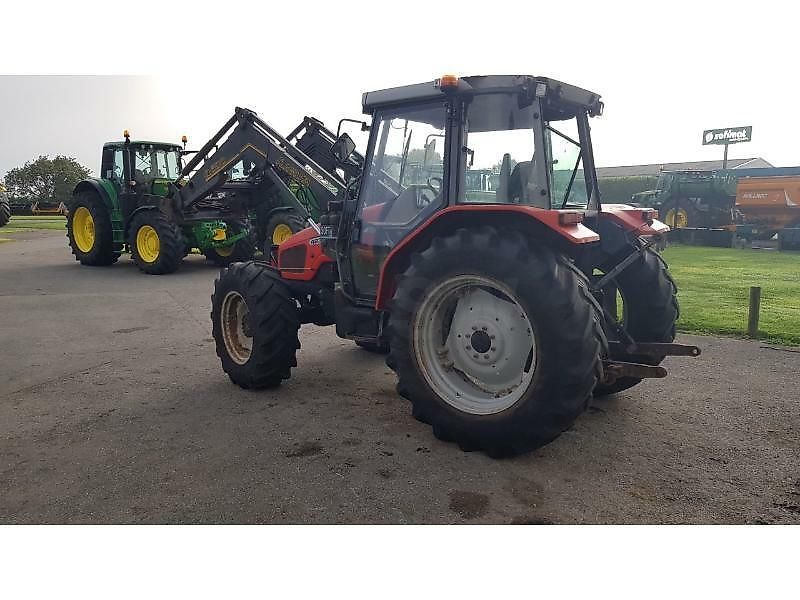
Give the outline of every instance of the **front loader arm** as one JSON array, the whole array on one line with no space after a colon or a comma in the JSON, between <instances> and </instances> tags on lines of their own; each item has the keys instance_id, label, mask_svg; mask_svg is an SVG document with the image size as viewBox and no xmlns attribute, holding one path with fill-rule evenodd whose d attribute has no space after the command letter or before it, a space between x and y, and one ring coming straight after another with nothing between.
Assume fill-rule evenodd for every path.
<instances>
[{"instance_id":1,"label":"front loader arm","mask_svg":"<svg viewBox=\"0 0 800 600\"><path fill-rule=\"evenodd\" d=\"M310 188L324 212L329 201L335 198L338 192L345 187L345 183L338 175L329 172L279 134L250 110L237 107L235 113L186 165L181 173L180 179L189 178L184 185L174 184L172 188L173 195L184 209L203 199L227 182L229 169L241 160L246 160L255 165L255 174L262 176L276 186L285 203L295 208L303 215L307 216L307 211L287 186L287 181L293 181Z\"/></svg>"}]
</instances>

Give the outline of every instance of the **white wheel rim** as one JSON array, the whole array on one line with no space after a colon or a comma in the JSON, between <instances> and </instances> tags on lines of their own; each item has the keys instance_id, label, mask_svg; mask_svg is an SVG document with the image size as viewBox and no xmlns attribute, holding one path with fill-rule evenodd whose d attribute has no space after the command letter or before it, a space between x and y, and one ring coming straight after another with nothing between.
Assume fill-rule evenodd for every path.
<instances>
[{"instance_id":1,"label":"white wheel rim","mask_svg":"<svg viewBox=\"0 0 800 600\"><path fill-rule=\"evenodd\" d=\"M243 366L251 357L253 337L249 319L249 310L243 296L235 291L230 291L223 300L221 311L221 327L225 346L228 354L235 363Z\"/></svg>"},{"instance_id":2,"label":"white wheel rim","mask_svg":"<svg viewBox=\"0 0 800 600\"><path fill-rule=\"evenodd\" d=\"M413 346L417 363L431 389L445 402L462 412L478 415L496 414L513 406L530 386L537 365L535 332L525 311L511 290L503 284L483 276L473 275L460 275L442 282L427 294L416 313L413 325Z\"/></svg>"}]
</instances>

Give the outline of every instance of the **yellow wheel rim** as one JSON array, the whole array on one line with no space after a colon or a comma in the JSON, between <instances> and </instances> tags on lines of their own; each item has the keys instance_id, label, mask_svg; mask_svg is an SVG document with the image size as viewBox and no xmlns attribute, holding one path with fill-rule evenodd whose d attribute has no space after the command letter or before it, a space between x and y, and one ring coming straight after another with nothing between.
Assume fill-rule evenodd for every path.
<instances>
[{"instance_id":1,"label":"yellow wheel rim","mask_svg":"<svg viewBox=\"0 0 800 600\"><path fill-rule=\"evenodd\" d=\"M272 236L272 243L275 245L279 245L285 241L294 234L291 229L287 224L278 224L273 231Z\"/></svg>"},{"instance_id":2,"label":"yellow wheel rim","mask_svg":"<svg viewBox=\"0 0 800 600\"><path fill-rule=\"evenodd\" d=\"M95 242L95 228L93 218L88 208L81 206L76 209L72 221L72 230L74 242L79 250L85 254L91 251Z\"/></svg>"},{"instance_id":3,"label":"yellow wheel rim","mask_svg":"<svg viewBox=\"0 0 800 600\"><path fill-rule=\"evenodd\" d=\"M676 209L672 208L667 211L665 217L665 221L668 226L676 228L686 228L688 225L688 214L684 209L680 208Z\"/></svg>"},{"instance_id":4,"label":"yellow wheel rim","mask_svg":"<svg viewBox=\"0 0 800 600\"><path fill-rule=\"evenodd\" d=\"M147 263L153 263L158 259L160 251L160 243L158 234L152 226L148 225L144 225L137 231L136 242L137 252L141 260Z\"/></svg>"},{"instance_id":5,"label":"yellow wheel rim","mask_svg":"<svg viewBox=\"0 0 800 600\"><path fill-rule=\"evenodd\" d=\"M221 247L214 248L217 254L222 257L228 257L232 255L234 251L234 245L229 246Z\"/></svg>"}]
</instances>

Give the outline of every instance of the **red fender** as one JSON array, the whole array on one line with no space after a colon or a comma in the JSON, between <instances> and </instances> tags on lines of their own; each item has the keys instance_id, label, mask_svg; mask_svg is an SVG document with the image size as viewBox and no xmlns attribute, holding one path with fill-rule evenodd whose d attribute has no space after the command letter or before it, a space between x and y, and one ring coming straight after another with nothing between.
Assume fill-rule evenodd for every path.
<instances>
[{"instance_id":1,"label":"red fender","mask_svg":"<svg viewBox=\"0 0 800 600\"><path fill-rule=\"evenodd\" d=\"M666 233L671 229L663 222L657 220L657 210L650 208L638 208L623 204L603 204L601 212L599 214L601 219L609 219L628 231L638 231L638 235L654 235Z\"/></svg>"},{"instance_id":2,"label":"red fender","mask_svg":"<svg viewBox=\"0 0 800 600\"><path fill-rule=\"evenodd\" d=\"M378 284L375 306L376 310L383 310L394 292L394 278L391 267L394 258L398 255L422 233L427 230L439 220L453 213L490 213L506 215L511 214L517 215L521 219L528 217L540 222L572 243L581 245L599 241L599 235L581 223L561 224L561 213L574 214L576 210L550 210L524 205L461 204L455 206L451 206L438 212L423 225L416 229L389 252L381 268Z\"/></svg>"}]
</instances>

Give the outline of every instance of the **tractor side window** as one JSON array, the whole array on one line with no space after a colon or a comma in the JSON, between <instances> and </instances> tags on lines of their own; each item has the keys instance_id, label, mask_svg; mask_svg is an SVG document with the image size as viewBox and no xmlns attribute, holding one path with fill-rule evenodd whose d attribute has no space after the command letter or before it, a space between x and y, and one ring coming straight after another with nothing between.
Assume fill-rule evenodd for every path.
<instances>
[{"instance_id":1,"label":"tractor side window","mask_svg":"<svg viewBox=\"0 0 800 600\"><path fill-rule=\"evenodd\" d=\"M545 137L549 152L549 175L551 183L551 194L552 208L556 209L573 207L578 208L586 208L588 201L588 195L576 117L568 120L552 121L546 124Z\"/></svg>"},{"instance_id":2,"label":"tractor side window","mask_svg":"<svg viewBox=\"0 0 800 600\"><path fill-rule=\"evenodd\" d=\"M546 182L540 182L537 173L541 172L536 162L542 159L535 146L533 105L520 108L517 96L513 94L488 94L475 97L467 107L466 136L463 159L466 169L460 186L459 203L505 203L526 204L545 207L541 189L546 186Z\"/></svg>"},{"instance_id":3,"label":"tractor side window","mask_svg":"<svg viewBox=\"0 0 800 600\"><path fill-rule=\"evenodd\" d=\"M112 175L112 179L118 183L122 184L124 177L124 173L123 150L114 150L114 158Z\"/></svg>"},{"instance_id":4,"label":"tractor side window","mask_svg":"<svg viewBox=\"0 0 800 600\"><path fill-rule=\"evenodd\" d=\"M178 151L167 151L165 154L165 177L172 180L176 180L181 172L180 160L180 155Z\"/></svg>"}]
</instances>

